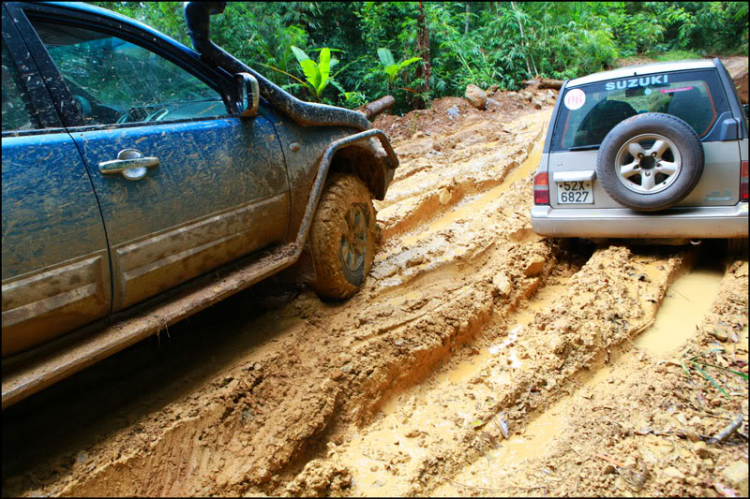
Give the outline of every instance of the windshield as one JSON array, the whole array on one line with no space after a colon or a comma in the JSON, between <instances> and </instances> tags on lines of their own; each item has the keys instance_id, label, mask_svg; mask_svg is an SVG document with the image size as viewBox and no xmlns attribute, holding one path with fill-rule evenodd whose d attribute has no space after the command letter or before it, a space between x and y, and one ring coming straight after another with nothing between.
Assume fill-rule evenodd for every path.
<instances>
[{"instance_id":1,"label":"windshield","mask_svg":"<svg viewBox=\"0 0 750 499\"><path fill-rule=\"evenodd\" d=\"M721 113L729 109L717 75L714 69L673 73L656 74L599 82L566 90L556 122L552 142L552 150L574 150L580 148L597 148L612 128L622 121L637 114L652 112L669 114L683 119L702 137L708 133Z\"/></svg>"}]
</instances>

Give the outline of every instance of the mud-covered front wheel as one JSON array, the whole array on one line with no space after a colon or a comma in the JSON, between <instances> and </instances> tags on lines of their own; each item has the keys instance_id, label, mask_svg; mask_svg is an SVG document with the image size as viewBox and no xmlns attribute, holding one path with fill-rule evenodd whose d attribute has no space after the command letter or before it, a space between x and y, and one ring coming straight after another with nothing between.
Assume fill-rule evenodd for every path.
<instances>
[{"instance_id":1,"label":"mud-covered front wheel","mask_svg":"<svg viewBox=\"0 0 750 499\"><path fill-rule=\"evenodd\" d=\"M368 188L357 176L349 174L334 174L327 180L327 186L322 196L311 228L310 239L310 249L316 276L311 286L322 299L346 299L355 294L361 287L372 265L374 250L375 211L372 204L372 196Z\"/></svg>"}]
</instances>

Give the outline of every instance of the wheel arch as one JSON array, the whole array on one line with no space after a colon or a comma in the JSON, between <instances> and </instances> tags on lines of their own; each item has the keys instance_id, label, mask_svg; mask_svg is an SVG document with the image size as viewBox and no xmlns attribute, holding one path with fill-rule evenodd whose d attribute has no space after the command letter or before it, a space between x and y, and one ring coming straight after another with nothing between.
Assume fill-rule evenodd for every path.
<instances>
[{"instance_id":1,"label":"wheel arch","mask_svg":"<svg viewBox=\"0 0 750 499\"><path fill-rule=\"evenodd\" d=\"M328 176L334 173L351 173L357 175L367 186L375 198L380 200L384 198L387 188L393 176L396 165L391 158L396 158L395 154L391 156L373 137L366 140L361 140L338 148L334 151L330 161Z\"/></svg>"},{"instance_id":2,"label":"wheel arch","mask_svg":"<svg viewBox=\"0 0 750 499\"><path fill-rule=\"evenodd\" d=\"M315 179L310 189L308 198L300 224L294 231L295 235L293 241L296 246L302 247L306 242L311 223L317 209L320 198L330 174L335 171L334 166L341 172L351 171L361 178L369 189L378 188L378 176L382 175L382 191L372 192L376 199L382 199L399 162L386 134L379 129L373 129L341 138L330 143L323 152L318 161ZM355 145L357 149L346 150ZM338 159L334 160L338 154L342 154ZM359 164L355 161L359 159L363 159ZM368 183L368 179L373 182L372 186Z\"/></svg>"},{"instance_id":3,"label":"wheel arch","mask_svg":"<svg viewBox=\"0 0 750 499\"><path fill-rule=\"evenodd\" d=\"M328 177L330 177L335 173L348 173L355 174L365 183L372 194L377 199L383 199L386 189L386 172L387 168L383 163L382 158L378 158L375 153L371 148L365 146L366 142L361 142L337 150L332 157Z\"/></svg>"}]
</instances>

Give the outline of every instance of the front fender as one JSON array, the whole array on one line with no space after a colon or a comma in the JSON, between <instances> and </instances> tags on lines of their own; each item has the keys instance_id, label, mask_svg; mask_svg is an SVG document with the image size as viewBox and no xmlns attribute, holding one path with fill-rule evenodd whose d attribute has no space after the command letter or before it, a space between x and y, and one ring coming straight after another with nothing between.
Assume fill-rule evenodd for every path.
<instances>
[{"instance_id":1,"label":"front fender","mask_svg":"<svg viewBox=\"0 0 750 499\"><path fill-rule=\"evenodd\" d=\"M398 164L398 159L389 142L386 135L382 133L340 144L339 140L331 144L321 160L327 161L330 156L329 172L345 172L354 174L360 177L369 188L375 199L383 200Z\"/></svg>"},{"instance_id":2,"label":"front fender","mask_svg":"<svg viewBox=\"0 0 750 499\"><path fill-rule=\"evenodd\" d=\"M317 174L310 193L305 211L296 240L296 244L304 244L321 195L328 175L338 151L354 146L359 143L368 142L372 139L377 139L385 152L386 156L378 163L383 172L370 172L376 174L381 174L384 180L382 192L373 193L378 199L382 199L399 163L395 152L392 147L386 134L378 129L372 129L333 141L325 150L318 163Z\"/></svg>"}]
</instances>

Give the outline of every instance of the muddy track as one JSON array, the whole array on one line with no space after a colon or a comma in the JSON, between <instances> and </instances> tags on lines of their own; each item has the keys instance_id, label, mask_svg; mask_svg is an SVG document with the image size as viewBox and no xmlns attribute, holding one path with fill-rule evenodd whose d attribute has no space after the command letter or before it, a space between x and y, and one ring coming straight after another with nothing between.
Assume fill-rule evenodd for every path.
<instances>
[{"instance_id":1,"label":"muddy track","mask_svg":"<svg viewBox=\"0 0 750 499\"><path fill-rule=\"evenodd\" d=\"M702 259L695 248L631 248L542 239L530 227L531 176L538 164L549 108L534 112L513 103L514 113L491 110L483 113L461 104L459 121L443 123L448 99L429 112L389 122L396 135L394 144L402 162L386 199L376 205L383 238L365 288L347 303L325 304L308 291L266 283L209 310L165 335L131 349L11 409L3 420L3 489L7 495L403 495L448 494L497 495L497 485L479 471L497 461L516 484L515 494L532 494L540 487L525 475L516 454L521 448L534 448L533 457L547 456L546 441L529 446L522 435L576 393L589 373L598 372L651 328L673 282ZM727 286L723 284L714 307L726 322L727 305L735 296ZM746 310L732 324L747 324ZM610 489L587 489L605 495Z\"/></svg>"},{"instance_id":2,"label":"muddy track","mask_svg":"<svg viewBox=\"0 0 750 499\"><path fill-rule=\"evenodd\" d=\"M670 281L685 266L684 255L666 256L641 264L624 248L599 249L576 274L568 278L559 278L548 294L543 286L537 293L545 296L537 301L538 312L524 320L512 304L498 313L496 320L485 324L482 339L495 342L483 349L479 340L469 347L476 358L461 363L443 374L447 379L441 382L439 375L401 396L401 401L384 408L384 415L362 435L337 449L327 459L336 469L347 468L352 473L355 494L377 495L379 487L388 486L389 493L414 495L432 487L435 477L450 476L505 438L503 426L514 429L524 427L529 415L542 409L556 398L575 374L590 366L610 349L642 330L652 318ZM288 489L290 493L311 493L305 487L309 481L304 471ZM320 471L314 463L307 465L314 481ZM653 275L646 283L637 276L649 273ZM602 268L607 267L607 279L602 279Z\"/></svg>"},{"instance_id":3,"label":"muddy track","mask_svg":"<svg viewBox=\"0 0 750 499\"><path fill-rule=\"evenodd\" d=\"M747 353L747 261L730 262L725 268L719 261L682 275L669 290L662 309L657 312L655 323L633 342L622 343L609 351L607 356L574 378L566 394L540 413L499 448L490 451L432 490L433 495L513 496L522 495L645 495L705 495L707 490L724 490L727 478L716 472L747 457L747 444L738 439L713 448L702 442L703 436L717 434L738 409L747 419L747 402L713 399L703 384L686 378L679 360L710 347L720 348L709 333L719 324L737 327L737 344L728 346L734 355ZM743 382L737 378L724 380L726 388L742 395ZM488 460L499 472L488 474ZM685 330L688 324L696 327Z\"/></svg>"}]
</instances>

